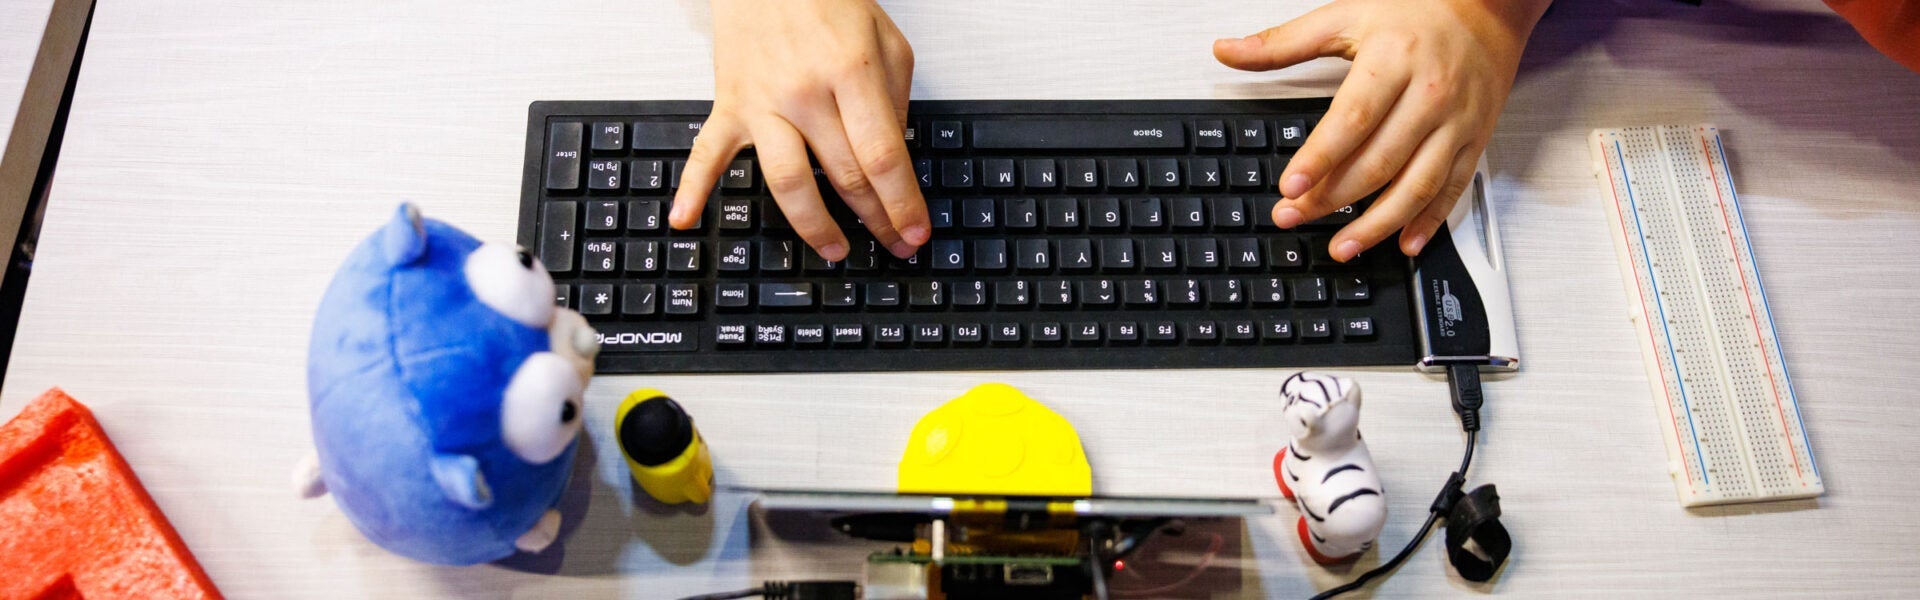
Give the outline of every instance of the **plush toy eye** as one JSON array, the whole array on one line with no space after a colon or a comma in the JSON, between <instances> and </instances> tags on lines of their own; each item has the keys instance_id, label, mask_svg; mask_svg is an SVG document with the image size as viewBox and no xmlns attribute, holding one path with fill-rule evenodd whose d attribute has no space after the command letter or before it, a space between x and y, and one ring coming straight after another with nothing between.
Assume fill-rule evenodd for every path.
<instances>
[{"instance_id":1,"label":"plush toy eye","mask_svg":"<svg viewBox=\"0 0 1920 600\"><path fill-rule=\"evenodd\" d=\"M500 244L484 244L467 257L464 269L468 284L480 302L500 313L527 326L544 329L550 324L554 308L552 280L541 264L524 251Z\"/></svg>"},{"instance_id":2,"label":"plush toy eye","mask_svg":"<svg viewBox=\"0 0 1920 600\"><path fill-rule=\"evenodd\" d=\"M567 360L552 352L541 352L530 355L516 372L505 391L501 413L501 428L503 441L516 455L530 463L543 464L549 462L566 450L576 437L581 428L582 384L579 374Z\"/></svg>"}]
</instances>

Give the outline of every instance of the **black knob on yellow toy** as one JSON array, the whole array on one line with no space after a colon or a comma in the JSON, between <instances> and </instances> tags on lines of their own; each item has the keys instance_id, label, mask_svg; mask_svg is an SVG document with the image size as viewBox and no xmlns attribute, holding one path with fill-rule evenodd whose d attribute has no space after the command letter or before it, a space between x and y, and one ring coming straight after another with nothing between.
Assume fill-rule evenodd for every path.
<instances>
[{"instance_id":1,"label":"black knob on yellow toy","mask_svg":"<svg viewBox=\"0 0 1920 600\"><path fill-rule=\"evenodd\" d=\"M646 493L661 502L669 504L708 502L712 489L712 465L707 447L684 410L673 400L658 390L642 389L629 394L618 407L616 421L618 441L634 479Z\"/></svg>"}]
</instances>

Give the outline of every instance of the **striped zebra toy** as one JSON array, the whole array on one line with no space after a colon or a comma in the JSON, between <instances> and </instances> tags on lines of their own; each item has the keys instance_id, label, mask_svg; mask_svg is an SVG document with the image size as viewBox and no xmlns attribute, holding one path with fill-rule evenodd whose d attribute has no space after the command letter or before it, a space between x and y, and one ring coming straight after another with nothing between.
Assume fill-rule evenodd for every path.
<instances>
[{"instance_id":1,"label":"striped zebra toy","mask_svg":"<svg viewBox=\"0 0 1920 600\"><path fill-rule=\"evenodd\" d=\"M1374 472L1370 453L1357 428L1362 397L1356 383L1347 378L1302 372L1290 376L1282 385L1283 413L1291 440L1274 458L1275 476L1285 497L1294 501L1301 514L1296 531L1311 557L1320 564L1331 564L1350 559L1370 549L1384 525L1387 513L1381 480Z\"/></svg>"}]
</instances>

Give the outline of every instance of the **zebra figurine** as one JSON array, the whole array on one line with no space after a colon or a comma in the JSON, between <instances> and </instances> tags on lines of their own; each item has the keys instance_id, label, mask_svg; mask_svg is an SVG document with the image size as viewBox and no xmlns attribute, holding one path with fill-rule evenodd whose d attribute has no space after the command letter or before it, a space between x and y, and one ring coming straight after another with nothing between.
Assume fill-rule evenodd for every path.
<instances>
[{"instance_id":1,"label":"zebra figurine","mask_svg":"<svg viewBox=\"0 0 1920 600\"><path fill-rule=\"evenodd\" d=\"M1301 372L1291 376L1282 384L1283 412L1291 442L1275 456L1274 469L1281 491L1302 513L1296 530L1310 556L1321 565L1346 561L1370 549L1385 523L1387 511L1381 481L1374 472L1370 453L1357 428L1362 397L1356 383L1348 378Z\"/></svg>"}]
</instances>

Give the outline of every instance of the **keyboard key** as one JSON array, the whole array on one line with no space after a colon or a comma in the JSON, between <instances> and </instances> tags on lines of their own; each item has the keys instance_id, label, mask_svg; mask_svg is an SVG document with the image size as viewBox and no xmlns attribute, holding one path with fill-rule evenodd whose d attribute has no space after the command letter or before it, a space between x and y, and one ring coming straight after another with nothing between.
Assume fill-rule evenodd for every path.
<instances>
[{"instance_id":1,"label":"keyboard key","mask_svg":"<svg viewBox=\"0 0 1920 600\"><path fill-rule=\"evenodd\" d=\"M1135 243L1132 239L1120 238L1106 238L1101 240L1101 249L1100 264L1109 271L1117 271L1130 270L1136 265L1135 258Z\"/></svg>"},{"instance_id":2,"label":"keyboard key","mask_svg":"<svg viewBox=\"0 0 1920 600\"><path fill-rule=\"evenodd\" d=\"M973 123L973 146L978 149L997 150L1109 150L1132 149L1184 149L1186 141L1184 123L1171 120L1073 120L1069 121L1001 120L980 120Z\"/></svg>"},{"instance_id":3,"label":"keyboard key","mask_svg":"<svg viewBox=\"0 0 1920 600\"><path fill-rule=\"evenodd\" d=\"M1240 148L1267 148L1267 142L1264 122L1259 120L1241 120L1235 122L1235 145Z\"/></svg>"},{"instance_id":4,"label":"keyboard key","mask_svg":"<svg viewBox=\"0 0 1920 600\"><path fill-rule=\"evenodd\" d=\"M748 325L742 324L723 324L715 326L715 333L716 343L722 347L738 347L746 345L749 341Z\"/></svg>"},{"instance_id":5,"label":"keyboard key","mask_svg":"<svg viewBox=\"0 0 1920 600\"><path fill-rule=\"evenodd\" d=\"M619 201L596 201L586 203L587 213L585 229L592 231L600 231L617 230L619 226L618 214L620 206Z\"/></svg>"},{"instance_id":6,"label":"keyboard key","mask_svg":"<svg viewBox=\"0 0 1920 600\"><path fill-rule=\"evenodd\" d=\"M599 334L601 353L679 352L695 351L699 349L698 337L694 323L654 323L608 322L593 325Z\"/></svg>"},{"instance_id":7,"label":"keyboard key","mask_svg":"<svg viewBox=\"0 0 1920 600\"><path fill-rule=\"evenodd\" d=\"M1304 340L1319 340L1323 341L1329 339L1331 335L1331 328L1328 320L1324 319L1310 319L1302 322L1302 328L1299 336Z\"/></svg>"},{"instance_id":8,"label":"keyboard key","mask_svg":"<svg viewBox=\"0 0 1920 600\"><path fill-rule=\"evenodd\" d=\"M1150 307L1158 303L1157 289L1153 280L1143 279L1121 281L1122 295L1123 301L1131 308Z\"/></svg>"},{"instance_id":9,"label":"keyboard key","mask_svg":"<svg viewBox=\"0 0 1920 600\"><path fill-rule=\"evenodd\" d=\"M1145 336L1148 343L1166 344L1175 343L1178 339L1178 328L1174 322L1163 321L1149 324L1146 328Z\"/></svg>"},{"instance_id":10,"label":"keyboard key","mask_svg":"<svg viewBox=\"0 0 1920 600\"><path fill-rule=\"evenodd\" d=\"M628 242L624 243L624 269L630 273L652 273L659 270L659 241L648 240L644 241Z\"/></svg>"},{"instance_id":11,"label":"keyboard key","mask_svg":"<svg viewBox=\"0 0 1920 600\"><path fill-rule=\"evenodd\" d=\"M1192 238L1181 240L1183 263L1191 270L1213 270L1219 268L1221 261L1218 240L1211 238Z\"/></svg>"},{"instance_id":12,"label":"keyboard key","mask_svg":"<svg viewBox=\"0 0 1920 600\"><path fill-rule=\"evenodd\" d=\"M1309 277L1292 280L1292 296L1295 302L1306 304L1317 304L1326 302L1328 298L1325 279L1318 277Z\"/></svg>"},{"instance_id":13,"label":"keyboard key","mask_svg":"<svg viewBox=\"0 0 1920 600\"><path fill-rule=\"evenodd\" d=\"M1038 303L1042 306L1063 307L1073 305L1073 295L1071 282L1063 280L1042 280L1037 285L1037 292Z\"/></svg>"},{"instance_id":14,"label":"keyboard key","mask_svg":"<svg viewBox=\"0 0 1920 600\"><path fill-rule=\"evenodd\" d=\"M1176 252L1176 241L1172 238L1149 238L1143 241L1143 257L1141 262L1149 270L1172 270L1177 268L1179 264Z\"/></svg>"},{"instance_id":15,"label":"keyboard key","mask_svg":"<svg viewBox=\"0 0 1920 600\"><path fill-rule=\"evenodd\" d=\"M937 324L921 324L913 326L913 341L915 346L928 347L943 345L945 339L945 329L943 325Z\"/></svg>"},{"instance_id":16,"label":"keyboard key","mask_svg":"<svg viewBox=\"0 0 1920 600\"><path fill-rule=\"evenodd\" d=\"M1173 227L1186 230L1203 229L1207 226L1206 213L1202 199L1185 196L1184 198L1175 198L1168 200L1169 219Z\"/></svg>"},{"instance_id":17,"label":"keyboard key","mask_svg":"<svg viewBox=\"0 0 1920 600\"><path fill-rule=\"evenodd\" d=\"M579 286L580 293L578 310L582 315L591 316L598 316L609 315L613 313L614 301L613 285L609 284L586 284Z\"/></svg>"},{"instance_id":18,"label":"keyboard key","mask_svg":"<svg viewBox=\"0 0 1920 600\"><path fill-rule=\"evenodd\" d=\"M1176 279L1166 281L1167 294L1166 298L1169 306L1192 307L1198 306L1202 300L1202 285L1199 280L1191 279Z\"/></svg>"},{"instance_id":19,"label":"keyboard key","mask_svg":"<svg viewBox=\"0 0 1920 600\"><path fill-rule=\"evenodd\" d=\"M933 172L931 159L918 159L913 162L914 169L921 188L929 188L933 186Z\"/></svg>"},{"instance_id":20,"label":"keyboard key","mask_svg":"<svg viewBox=\"0 0 1920 600\"><path fill-rule=\"evenodd\" d=\"M754 333L754 341L756 345L767 346L779 346L787 344L787 326L778 324L756 324L753 329Z\"/></svg>"},{"instance_id":21,"label":"keyboard key","mask_svg":"<svg viewBox=\"0 0 1920 600\"><path fill-rule=\"evenodd\" d=\"M910 306L927 308L943 306L945 302L944 290L941 281L915 281L908 284L909 296L909 302Z\"/></svg>"},{"instance_id":22,"label":"keyboard key","mask_svg":"<svg viewBox=\"0 0 1920 600\"><path fill-rule=\"evenodd\" d=\"M578 203L570 201L548 201L542 204L541 229L539 252L543 265L548 272L563 273L573 270L574 243L576 236L575 229L578 213Z\"/></svg>"},{"instance_id":23,"label":"keyboard key","mask_svg":"<svg viewBox=\"0 0 1920 600\"><path fill-rule=\"evenodd\" d=\"M1251 188L1261 188L1267 186L1264 165L1259 159L1248 157L1239 157L1232 159L1232 168L1230 174L1234 187Z\"/></svg>"},{"instance_id":24,"label":"keyboard key","mask_svg":"<svg viewBox=\"0 0 1920 600\"><path fill-rule=\"evenodd\" d=\"M936 121L932 123L932 135L931 146L936 149L957 149L963 147L965 142L962 133L962 124L957 121Z\"/></svg>"},{"instance_id":25,"label":"keyboard key","mask_svg":"<svg viewBox=\"0 0 1920 600\"><path fill-rule=\"evenodd\" d=\"M737 159L730 162L720 182L720 187L724 190L752 190L755 186L754 172L756 170L752 159Z\"/></svg>"},{"instance_id":26,"label":"keyboard key","mask_svg":"<svg viewBox=\"0 0 1920 600\"><path fill-rule=\"evenodd\" d=\"M1261 265L1258 240L1254 238L1231 238L1226 240L1226 247L1225 251L1228 267L1237 270L1251 270L1258 269Z\"/></svg>"},{"instance_id":27,"label":"keyboard key","mask_svg":"<svg viewBox=\"0 0 1920 600\"><path fill-rule=\"evenodd\" d=\"M1100 181L1097 168L1098 162L1094 159L1089 158L1085 159L1070 159L1065 162L1065 175L1066 187L1070 189L1090 189L1099 187Z\"/></svg>"},{"instance_id":28,"label":"keyboard key","mask_svg":"<svg viewBox=\"0 0 1920 600\"><path fill-rule=\"evenodd\" d=\"M1059 241L1059 265L1062 270L1069 271L1091 271L1095 265L1091 240L1084 238L1070 238Z\"/></svg>"},{"instance_id":29,"label":"keyboard key","mask_svg":"<svg viewBox=\"0 0 1920 600\"><path fill-rule=\"evenodd\" d=\"M989 188L1010 188L1016 186L1014 161L1010 159L986 159L981 161L983 182L983 186Z\"/></svg>"},{"instance_id":30,"label":"keyboard key","mask_svg":"<svg viewBox=\"0 0 1920 600\"><path fill-rule=\"evenodd\" d=\"M952 199L928 199L927 203L929 215L932 227L936 230L945 230L953 228L956 223L954 206Z\"/></svg>"},{"instance_id":31,"label":"keyboard key","mask_svg":"<svg viewBox=\"0 0 1920 600\"><path fill-rule=\"evenodd\" d=\"M983 341L983 327L979 324L954 324L952 328L952 342L956 345L977 345Z\"/></svg>"},{"instance_id":32,"label":"keyboard key","mask_svg":"<svg viewBox=\"0 0 1920 600\"><path fill-rule=\"evenodd\" d=\"M1016 265L1020 270L1037 271L1043 271L1051 269L1051 255L1048 244L1046 239L1029 238L1018 240L1016 244Z\"/></svg>"},{"instance_id":33,"label":"keyboard key","mask_svg":"<svg viewBox=\"0 0 1920 600\"><path fill-rule=\"evenodd\" d=\"M698 285L689 283L683 284L666 284L665 289L666 307L664 313L671 315L690 315L699 313Z\"/></svg>"},{"instance_id":34,"label":"keyboard key","mask_svg":"<svg viewBox=\"0 0 1920 600\"><path fill-rule=\"evenodd\" d=\"M661 218L661 202L656 200L637 200L627 202L627 229L633 231L656 231L662 227Z\"/></svg>"},{"instance_id":35,"label":"keyboard key","mask_svg":"<svg viewBox=\"0 0 1920 600\"><path fill-rule=\"evenodd\" d=\"M1224 149L1227 145L1226 127L1223 121L1215 120L1203 120L1196 124L1194 144L1197 148L1208 149Z\"/></svg>"},{"instance_id":36,"label":"keyboard key","mask_svg":"<svg viewBox=\"0 0 1920 600\"><path fill-rule=\"evenodd\" d=\"M643 316L655 314L657 310L657 284L624 284L620 293L622 304L621 314L633 316Z\"/></svg>"},{"instance_id":37,"label":"keyboard key","mask_svg":"<svg viewBox=\"0 0 1920 600\"><path fill-rule=\"evenodd\" d=\"M690 150L702 126L701 122L636 122L633 126L631 149L638 150Z\"/></svg>"},{"instance_id":38,"label":"keyboard key","mask_svg":"<svg viewBox=\"0 0 1920 600\"><path fill-rule=\"evenodd\" d=\"M1005 212L1004 225L1008 230L1025 231L1037 228L1039 224L1039 215L1036 201L1031 198L1020 198L1005 200Z\"/></svg>"},{"instance_id":39,"label":"keyboard key","mask_svg":"<svg viewBox=\"0 0 1920 600\"><path fill-rule=\"evenodd\" d=\"M883 346L896 347L905 343L906 339L906 326L902 324L881 324L874 327L874 340L876 344Z\"/></svg>"},{"instance_id":40,"label":"keyboard key","mask_svg":"<svg viewBox=\"0 0 1920 600\"><path fill-rule=\"evenodd\" d=\"M621 179L620 175L622 162L618 160L595 160L588 163L588 188L594 190L616 190L621 188Z\"/></svg>"},{"instance_id":41,"label":"keyboard key","mask_svg":"<svg viewBox=\"0 0 1920 600\"><path fill-rule=\"evenodd\" d=\"M1276 306L1285 302L1286 296L1284 280L1277 278L1257 278L1249 281L1248 290L1251 300L1255 306Z\"/></svg>"},{"instance_id":42,"label":"keyboard key","mask_svg":"<svg viewBox=\"0 0 1920 600\"><path fill-rule=\"evenodd\" d=\"M1240 198L1212 198L1207 200L1211 208L1213 225L1217 229L1225 229L1236 230L1244 228L1248 225L1247 210L1244 200Z\"/></svg>"},{"instance_id":43,"label":"keyboard key","mask_svg":"<svg viewBox=\"0 0 1920 600\"><path fill-rule=\"evenodd\" d=\"M948 286L950 302L954 307L969 308L981 307L987 305L986 296L987 286L986 282L978 280L955 282Z\"/></svg>"},{"instance_id":44,"label":"keyboard key","mask_svg":"<svg viewBox=\"0 0 1920 600\"><path fill-rule=\"evenodd\" d=\"M963 270L966 266L964 241L957 239L936 239L931 242L932 252L932 268L937 271L948 271Z\"/></svg>"},{"instance_id":45,"label":"keyboard key","mask_svg":"<svg viewBox=\"0 0 1920 600\"><path fill-rule=\"evenodd\" d=\"M832 342L837 345L859 345L864 343L865 331L865 326L858 324L834 324L832 328Z\"/></svg>"},{"instance_id":46,"label":"keyboard key","mask_svg":"<svg viewBox=\"0 0 1920 600\"><path fill-rule=\"evenodd\" d=\"M1355 204L1341 207L1322 217L1310 222L1316 225L1343 225L1352 222L1358 215L1362 209Z\"/></svg>"},{"instance_id":47,"label":"keyboard key","mask_svg":"<svg viewBox=\"0 0 1920 600\"><path fill-rule=\"evenodd\" d=\"M1203 320L1186 323L1185 336L1189 344L1198 345L1205 345L1215 343L1219 338L1219 328L1215 322Z\"/></svg>"},{"instance_id":48,"label":"keyboard key","mask_svg":"<svg viewBox=\"0 0 1920 600\"><path fill-rule=\"evenodd\" d=\"M968 188L974 185L973 163L972 159L949 159L941 161L942 177L942 186L949 188Z\"/></svg>"},{"instance_id":49,"label":"keyboard key","mask_svg":"<svg viewBox=\"0 0 1920 600\"><path fill-rule=\"evenodd\" d=\"M764 241L759 243L759 255L758 266L762 271L780 273L789 272L794 269L794 242L786 240L779 241Z\"/></svg>"},{"instance_id":50,"label":"keyboard key","mask_svg":"<svg viewBox=\"0 0 1920 600\"><path fill-rule=\"evenodd\" d=\"M719 229L724 232L743 232L750 231L753 226L753 220L754 200L747 198L729 197L719 199Z\"/></svg>"},{"instance_id":51,"label":"keyboard key","mask_svg":"<svg viewBox=\"0 0 1920 600\"><path fill-rule=\"evenodd\" d=\"M1096 345L1102 340L1100 323L1082 322L1069 325L1067 329L1070 341L1077 345Z\"/></svg>"},{"instance_id":52,"label":"keyboard key","mask_svg":"<svg viewBox=\"0 0 1920 600\"><path fill-rule=\"evenodd\" d=\"M1121 211L1121 204L1119 198L1106 197L1089 199L1088 206L1091 227L1102 230L1111 230L1118 229L1123 226L1124 220Z\"/></svg>"},{"instance_id":53,"label":"keyboard key","mask_svg":"<svg viewBox=\"0 0 1920 600\"><path fill-rule=\"evenodd\" d=\"M829 261L810 246L802 246L802 270L811 273L830 273L837 269L841 263L836 261Z\"/></svg>"},{"instance_id":54,"label":"keyboard key","mask_svg":"<svg viewBox=\"0 0 1920 600\"><path fill-rule=\"evenodd\" d=\"M1292 322L1285 320L1275 320L1273 321L1267 321L1264 325L1261 336L1262 340L1269 343L1281 341L1291 340L1294 336Z\"/></svg>"},{"instance_id":55,"label":"keyboard key","mask_svg":"<svg viewBox=\"0 0 1920 600\"><path fill-rule=\"evenodd\" d=\"M1131 198L1128 212L1131 216L1131 228L1135 230L1155 230L1161 228L1166 222L1162 212L1160 199L1149 197Z\"/></svg>"},{"instance_id":56,"label":"keyboard key","mask_svg":"<svg viewBox=\"0 0 1920 600\"><path fill-rule=\"evenodd\" d=\"M615 259L618 243L610 240L592 240L582 244L582 270L586 272L596 272L603 273L615 271Z\"/></svg>"},{"instance_id":57,"label":"keyboard key","mask_svg":"<svg viewBox=\"0 0 1920 600\"><path fill-rule=\"evenodd\" d=\"M685 160L674 160L669 162L669 187L676 189L680 187L681 178L684 173L687 161Z\"/></svg>"},{"instance_id":58,"label":"keyboard key","mask_svg":"<svg viewBox=\"0 0 1920 600\"><path fill-rule=\"evenodd\" d=\"M1214 158L1196 158L1188 160L1189 185L1197 189L1211 190L1220 189L1226 185L1219 160Z\"/></svg>"},{"instance_id":59,"label":"keyboard key","mask_svg":"<svg viewBox=\"0 0 1920 600\"><path fill-rule=\"evenodd\" d=\"M668 241L667 256L667 267L670 272L696 272L700 270L700 242L691 240Z\"/></svg>"},{"instance_id":60,"label":"keyboard key","mask_svg":"<svg viewBox=\"0 0 1920 600\"><path fill-rule=\"evenodd\" d=\"M822 305L827 307L840 308L857 306L856 284L852 282L833 282L821 284L820 296Z\"/></svg>"},{"instance_id":61,"label":"keyboard key","mask_svg":"<svg viewBox=\"0 0 1920 600\"><path fill-rule=\"evenodd\" d=\"M1276 238L1268 240L1268 262L1272 267L1291 269L1304 267L1305 261L1300 241L1293 238Z\"/></svg>"},{"instance_id":62,"label":"keyboard key","mask_svg":"<svg viewBox=\"0 0 1920 600\"><path fill-rule=\"evenodd\" d=\"M1282 119L1275 121L1275 146L1279 148L1297 148L1303 145L1307 135L1305 119Z\"/></svg>"},{"instance_id":63,"label":"keyboard key","mask_svg":"<svg viewBox=\"0 0 1920 600\"><path fill-rule=\"evenodd\" d=\"M878 282L866 284L866 305L872 307L894 307L900 305L900 293L899 284L894 282Z\"/></svg>"},{"instance_id":64,"label":"keyboard key","mask_svg":"<svg viewBox=\"0 0 1920 600\"><path fill-rule=\"evenodd\" d=\"M1131 344L1140 340L1140 333L1138 324L1134 322L1113 322L1107 324L1106 338L1112 344Z\"/></svg>"},{"instance_id":65,"label":"keyboard key","mask_svg":"<svg viewBox=\"0 0 1920 600\"><path fill-rule=\"evenodd\" d=\"M1053 159L1027 159L1022 166L1024 170L1024 186L1029 189L1038 189L1047 190L1054 189L1059 186L1057 167Z\"/></svg>"},{"instance_id":66,"label":"keyboard key","mask_svg":"<svg viewBox=\"0 0 1920 600\"><path fill-rule=\"evenodd\" d=\"M1047 211L1046 224L1048 229L1054 231L1069 231L1077 229L1081 226L1080 210L1077 199L1071 198L1048 198L1046 204Z\"/></svg>"},{"instance_id":67,"label":"keyboard key","mask_svg":"<svg viewBox=\"0 0 1920 600\"><path fill-rule=\"evenodd\" d=\"M1029 284L1026 280L995 281L995 305L1002 307L1023 307L1028 305L1030 301L1030 293Z\"/></svg>"},{"instance_id":68,"label":"keyboard key","mask_svg":"<svg viewBox=\"0 0 1920 600\"><path fill-rule=\"evenodd\" d=\"M848 257L843 261L848 271L857 273L877 270L880 265L880 258L884 253L879 247L878 243L870 238L863 240L850 240Z\"/></svg>"},{"instance_id":69,"label":"keyboard key","mask_svg":"<svg viewBox=\"0 0 1920 600\"><path fill-rule=\"evenodd\" d=\"M592 124L591 148L596 151L619 151L625 149L625 124L618 122L597 122Z\"/></svg>"},{"instance_id":70,"label":"keyboard key","mask_svg":"<svg viewBox=\"0 0 1920 600\"><path fill-rule=\"evenodd\" d=\"M742 272L749 271L752 267L750 258L752 242L742 240L720 241L718 251L717 270L725 272Z\"/></svg>"},{"instance_id":71,"label":"keyboard key","mask_svg":"<svg viewBox=\"0 0 1920 600\"><path fill-rule=\"evenodd\" d=\"M664 173L663 160L635 160L630 163L628 182L629 188L635 190L661 190L664 185L663 177Z\"/></svg>"},{"instance_id":72,"label":"keyboard key","mask_svg":"<svg viewBox=\"0 0 1920 600\"><path fill-rule=\"evenodd\" d=\"M1105 170L1104 177L1109 187L1116 189L1138 189L1141 185L1137 161L1133 159L1105 159L1103 163Z\"/></svg>"},{"instance_id":73,"label":"keyboard key","mask_svg":"<svg viewBox=\"0 0 1920 600\"><path fill-rule=\"evenodd\" d=\"M1008 247L1005 239L980 239L973 242L973 265L976 270L994 272L1008 269Z\"/></svg>"},{"instance_id":74,"label":"keyboard key","mask_svg":"<svg viewBox=\"0 0 1920 600\"><path fill-rule=\"evenodd\" d=\"M793 329L793 339L796 345L805 346L817 346L825 344L827 340L827 326L818 324L806 324L804 325L795 325Z\"/></svg>"},{"instance_id":75,"label":"keyboard key","mask_svg":"<svg viewBox=\"0 0 1920 600\"><path fill-rule=\"evenodd\" d=\"M580 188L581 150L584 124L576 122L563 122L549 124L548 135L545 184L547 189L558 191L576 190Z\"/></svg>"},{"instance_id":76,"label":"keyboard key","mask_svg":"<svg viewBox=\"0 0 1920 600\"><path fill-rule=\"evenodd\" d=\"M744 308L751 305L751 299L749 295L750 284L745 283L719 283L714 285L715 308Z\"/></svg>"},{"instance_id":77,"label":"keyboard key","mask_svg":"<svg viewBox=\"0 0 1920 600\"><path fill-rule=\"evenodd\" d=\"M1101 280L1085 280L1079 281L1079 296L1083 306L1091 308L1104 308L1113 306L1118 300L1118 291L1111 280L1099 279Z\"/></svg>"},{"instance_id":78,"label":"keyboard key","mask_svg":"<svg viewBox=\"0 0 1920 600\"><path fill-rule=\"evenodd\" d=\"M1055 345L1063 340L1063 333L1061 324L1048 322L1049 323L1037 323L1031 326L1031 338L1036 344L1047 345Z\"/></svg>"},{"instance_id":79,"label":"keyboard key","mask_svg":"<svg viewBox=\"0 0 1920 600\"><path fill-rule=\"evenodd\" d=\"M1372 319L1367 317L1349 317L1342 320L1342 336L1346 338L1361 338L1372 337L1375 333Z\"/></svg>"},{"instance_id":80,"label":"keyboard key","mask_svg":"<svg viewBox=\"0 0 1920 600\"><path fill-rule=\"evenodd\" d=\"M993 199L968 199L963 202L960 218L962 227L969 229L991 229L997 225L995 203Z\"/></svg>"},{"instance_id":81,"label":"keyboard key","mask_svg":"<svg viewBox=\"0 0 1920 600\"><path fill-rule=\"evenodd\" d=\"M1167 158L1163 159L1148 159L1147 164L1147 179L1149 187L1160 188L1179 188L1182 184L1180 163L1178 159Z\"/></svg>"},{"instance_id":82,"label":"keyboard key","mask_svg":"<svg viewBox=\"0 0 1920 600\"><path fill-rule=\"evenodd\" d=\"M1244 343L1253 341L1257 338L1255 324L1250 321L1230 321L1223 324L1223 339L1231 343Z\"/></svg>"},{"instance_id":83,"label":"keyboard key","mask_svg":"<svg viewBox=\"0 0 1920 600\"><path fill-rule=\"evenodd\" d=\"M758 302L760 306L774 308L801 307L812 307L815 299L812 283L762 283L757 286Z\"/></svg>"},{"instance_id":84,"label":"keyboard key","mask_svg":"<svg viewBox=\"0 0 1920 600\"><path fill-rule=\"evenodd\" d=\"M1013 323L996 323L990 329L990 342L997 345L1016 345L1023 340L1022 330L1019 324Z\"/></svg>"},{"instance_id":85,"label":"keyboard key","mask_svg":"<svg viewBox=\"0 0 1920 600\"><path fill-rule=\"evenodd\" d=\"M1370 289L1367 281L1364 277L1356 276L1335 277L1335 297L1337 301L1344 303L1362 303L1370 298Z\"/></svg>"},{"instance_id":86,"label":"keyboard key","mask_svg":"<svg viewBox=\"0 0 1920 600\"><path fill-rule=\"evenodd\" d=\"M1234 279L1217 279L1206 281L1206 289L1207 303L1211 306L1217 307L1228 306L1239 306L1244 300L1243 291L1240 280Z\"/></svg>"},{"instance_id":87,"label":"keyboard key","mask_svg":"<svg viewBox=\"0 0 1920 600\"><path fill-rule=\"evenodd\" d=\"M556 284L554 287L555 301L555 306L565 308L571 308L571 289L569 285L565 284Z\"/></svg>"}]
</instances>

